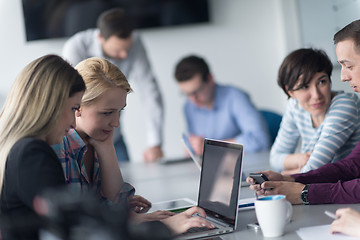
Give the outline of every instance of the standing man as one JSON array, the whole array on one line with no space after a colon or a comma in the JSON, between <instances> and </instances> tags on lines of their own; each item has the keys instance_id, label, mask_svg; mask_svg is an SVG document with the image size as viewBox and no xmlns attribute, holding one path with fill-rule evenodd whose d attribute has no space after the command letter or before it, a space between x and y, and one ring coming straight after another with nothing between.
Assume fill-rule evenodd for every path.
<instances>
[{"instance_id":1,"label":"standing man","mask_svg":"<svg viewBox=\"0 0 360 240\"><path fill-rule=\"evenodd\" d=\"M64 58L74 65L87 58L92 57L101 57L106 58L121 69L121 70L128 79L134 81L137 87L147 115L146 126L148 134L147 137L148 148L144 151L144 160L148 162L154 161L164 156L161 146L162 142L163 110L163 105L160 91L152 71L143 45L141 41L139 33L134 30L132 21L126 14L123 9L116 8L104 12L99 17L97 21L97 29L91 29L80 32L71 37L65 44L63 50L63 54ZM129 156L126 147L125 143L119 129L115 129L118 130L114 134L114 143L119 162L129 160Z\"/></svg>"},{"instance_id":2,"label":"standing man","mask_svg":"<svg viewBox=\"0 0 360 240\"><path fill-rule=\"evenodd\" d=\"M334 163L329 163L315 170L312 170L306 173L290 175L284 175L271 171L267 171L263 172L270 181L266 181L260 185L256 184L250 186L251 189L256 190L258 194L265 195L283 194L293 204L327 204L331 203L340 204L360 203L360 141L347 157ZM360 19L346 26L334 35L334 42L336 45L336 53L338 61L341 66L341 81L348 82L355 92L360 93ZM247 180L250 184L255 182L249 176Z\"/></svg>"},{"instance_id":3,"label":"standing man","mask_svg":"<svg viewBox=\"0 0 360 240\"><path fill-rule=\"evenodd\" d=\"M175 77L182 92L187 98L184 108L189 136L189 140L197 155L202 155L204 138L210 138L235 142L243 144L247 152L254 152L270 148L270 140L268 128L264 119L261 114L254 106L250 100L249 96L243 91L234 87L216 84L214 79L205 60L197 56L189 56L182 59L176 66L175 73Z\"/></svg>"}]
</instances>

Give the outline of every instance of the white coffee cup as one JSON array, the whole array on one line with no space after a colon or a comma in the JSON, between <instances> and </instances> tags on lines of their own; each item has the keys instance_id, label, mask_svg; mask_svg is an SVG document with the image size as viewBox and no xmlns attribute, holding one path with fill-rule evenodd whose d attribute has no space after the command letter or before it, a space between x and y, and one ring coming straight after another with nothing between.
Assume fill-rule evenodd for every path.
<instances>
[{"instance_id":1,"label":"white coffee cup","mask_svg":"<svg viewBox=\"0 0 360 240\"><path fill-rule=\"evenodd\" d=\"M290 219L292 215L292 205L286 199L285 195L273 195L269 196L261 197L255 201L255 210L257 219L262 231L264 237L278 237L284 235L285 225L290 222Z\"/></svg>"}]
</instances>

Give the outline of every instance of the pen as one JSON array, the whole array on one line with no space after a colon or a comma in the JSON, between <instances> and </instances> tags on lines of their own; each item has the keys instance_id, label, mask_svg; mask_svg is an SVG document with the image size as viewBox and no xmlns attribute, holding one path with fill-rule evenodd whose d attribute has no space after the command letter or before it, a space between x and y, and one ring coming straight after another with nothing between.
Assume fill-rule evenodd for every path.
<instances>
[{"instance_id":1,"label":"pen","mask_svg":"<svg viewBox=\"0 0 360 240\"><path fill-rule=\"evenodd\" d=\"M331 212L326 210L324 213L331 218L335 219L339 219L338 218L335 214Z\"/></svg>"}]
</instances>

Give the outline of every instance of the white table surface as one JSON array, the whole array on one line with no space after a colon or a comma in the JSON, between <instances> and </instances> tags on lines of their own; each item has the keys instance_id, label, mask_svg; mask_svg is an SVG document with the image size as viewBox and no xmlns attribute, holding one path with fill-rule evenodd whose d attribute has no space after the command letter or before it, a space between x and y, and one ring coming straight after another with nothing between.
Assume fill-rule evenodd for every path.
<instances>
[{"instance_id":1,"label":"white table surface","mask_svg":"<svg viewBox=\"0 0 360 240\"><path fill-rule=\"evenodd\" d=\"M163 164L154 163L150 164L140 163L121 163L120 165L124 180L133 185L136 189L136 194L143 196L152 202L156 202L186 197L196 201L197 199L200 172L192 161L188 160L182 162ZM300 239L296 232L299 228L320 225L330 224L333 220L324 214L325 209L334 212L341 207L351 207L360 210L360 204L348 204L344 205L334 204L327 204L325 205L293 205L293 213L292 220L286 227L284 236L271 239ZM247 210L239 210L238 223L238 228L234 233L223 235L218 239L263 239L261 231L255 232L247 228L247 224L257 222L254 209ZM268 152L253 154L246 154L244 157L243 168L245 175L252 171L257 171L269 169L268 156ZM242 187L240 193L240 199L254 197L254 192L247 187Z\"/></svg>"}]
</instances>

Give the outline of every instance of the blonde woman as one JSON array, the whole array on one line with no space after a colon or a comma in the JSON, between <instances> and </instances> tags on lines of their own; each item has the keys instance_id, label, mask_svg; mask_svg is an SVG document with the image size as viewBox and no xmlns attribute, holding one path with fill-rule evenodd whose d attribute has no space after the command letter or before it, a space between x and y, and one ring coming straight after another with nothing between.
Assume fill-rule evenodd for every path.
<instances>
[{"instance_id":1,"label":"blonde woman","mask_svg":"<svg viewBox=\"0 0 360 240\"><path fill-rule=\"evenodd\" d=\"M170 218L174 213L166 211L157 211L153 213L145 214L135 214L141 209L145 209L150 207L151 203L140 196L133 196L134 190L132 186L124 182L120 171L113 142L113 137L114 129L119 126L120 111L125 108L127 94L132 90L126 78L120 70L114 65L103 58L93 57L82 61L75 67L82 76L86 85L86 89L80 108L75 112L76 120L76 128L69 131L60 145L53 146L62 164L67 184L70 185L71 189L76 193L86 190L94 190L100 198L108 202L125 204L128 199L130 200L130 207L135 210L131 216L133 220L141 221L166 220L166 224L176 232L183 231L188 227L204 224L210 226L206 221L200 218L192 219L189 224L187 221L191 218L192 213L198 211L204 215L206 214L202 210L194 209L174 218Z\"/></svg>"},{"instance_id":2,"label":"blonde woman","mask_svg":"<svg viewBox=\"0 0 360 240\"><path fill-rule=\"evenodd\" d=\"M38 228L35 224L37 217L33 208L33 198L48 188L54 188L65 185L62 168L55 153L50 146L60 142L68 130L75 126L74 112L80 107L81 99L85 89L85 85L82 78L75 69L60 57L55 55L46 55L31 62L23 69L13 85L7 98L0 117L0 173L1 203L2 231L3 239L13 238L20 239L38 239ZM33 227L26 228L26 225L20 226L13 232L6 228L27 219L32 219L26 223Z\"/></svg>"},{"instance_id":3,"label":"blonde woman","mask_svg":"<svg viewBox=\"0 0 360 240\"><path fill-rule=\"evenodd\" d=\"M87 90L85 91L80 108L75 113L77 127L68 132L61 144L53 146L62 164L65 175L66 182L71 188L73 192L78 193L84 191L92 190L96 192L100 199L108 202L125 204L130 199L130 205L137 213L142 209L147 209L151 206L150 202L140 196L133 196L134 188L129 184L124 182L122 176L118 163L113 141L114 128L119 127L120 112L125 108L127 94L132 90L126 78L120 70L113 64L102 58L94 57L85 60L81 62L75 67L82 76L85 82ZM165 218L173 214L169 212L162 211L145 216L152 220L157 220Z\"/></svg>"}]
</instances>

